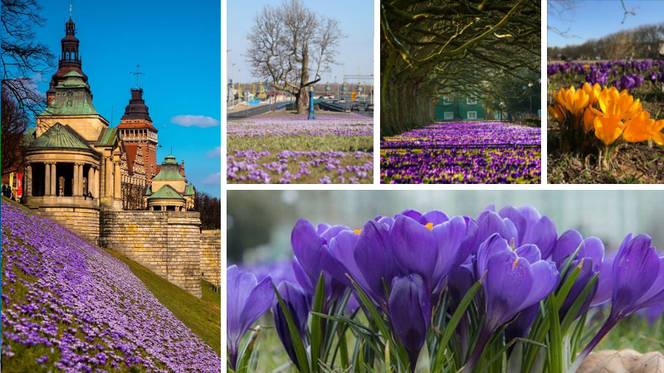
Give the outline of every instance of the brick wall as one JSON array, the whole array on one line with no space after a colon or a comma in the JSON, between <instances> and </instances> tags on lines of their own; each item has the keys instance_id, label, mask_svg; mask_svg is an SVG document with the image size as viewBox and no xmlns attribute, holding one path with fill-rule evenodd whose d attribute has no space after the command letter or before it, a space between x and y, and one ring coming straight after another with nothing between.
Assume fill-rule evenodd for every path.
<instances>
[{"instance_id":1,"label":"brick wall","mask_svg":"<svg viewBox=\"0 0 664 373\"><path fill-rule=\"evenodd\" d=\"M100 223L100 218L99 211L95 209L89 208L63 207L44 207L34 210L40 215L59 224L92 243L96 243L99 235Z\"/></svg>"},{"instance_id":2,"label":"brick wall","mask_svg":"<svg viewBox=\"0 0 664 373\"><path fill-rule=\"evenodd\" d=\"M220 286L221 280L221 230L203 230L201 236L201 270L203 279L217 286Z\"/></svg>"},{"instance_id":3,"label":"brick wall","mask_svg":"<svg viewBox=\"0 0 664 373\"><path fill-rule=\"evenodd\" d=\"M163 278L196 296L201 297L200 277L202 272L200 220L200 214L196 212L128 211L101 211L101 224L99 244L100 246L118 251L149 269Z\"/></svg>"}]
</instances>

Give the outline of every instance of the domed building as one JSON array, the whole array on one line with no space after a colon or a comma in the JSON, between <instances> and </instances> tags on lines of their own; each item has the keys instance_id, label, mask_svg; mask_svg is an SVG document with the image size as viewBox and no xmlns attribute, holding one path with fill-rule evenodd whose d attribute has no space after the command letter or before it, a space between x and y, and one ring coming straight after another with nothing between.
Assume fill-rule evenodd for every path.
<instances>
[{"instance_id":1,"label":"domed building","mask_svg":"<svg viewBox=\"0 0 664 373\"><path fill-rule=\"evenodd\" d=\"M184 172L184 162L179 166L174 155L167 155L160 166L158 174L152 179L151 185L146 190L146 197L148 209L154 211L183 211L194 209L195 188L187 182Z\"/></svg>"}]
</instances>

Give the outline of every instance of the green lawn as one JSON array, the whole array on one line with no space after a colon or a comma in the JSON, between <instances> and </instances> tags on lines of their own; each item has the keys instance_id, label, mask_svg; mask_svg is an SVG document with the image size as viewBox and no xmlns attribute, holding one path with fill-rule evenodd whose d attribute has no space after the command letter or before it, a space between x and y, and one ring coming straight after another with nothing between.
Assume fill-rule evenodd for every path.
<instances>
[{"instance_id":1,"label":"green lawn","mask_svg":"<svg viewBox=\"0 0 664 373\"><path fill-rule=\"evenodd\" d=\"M104 250L127 264L133 273L138 277L163 305L167 308L194 333L219 354L221 350L221 340L220 293L212 291L212 284L201 279L202 298L200 299L162 278L143 266L133 261L117 251L106 249Z\"/></svg>"}]
</instances>

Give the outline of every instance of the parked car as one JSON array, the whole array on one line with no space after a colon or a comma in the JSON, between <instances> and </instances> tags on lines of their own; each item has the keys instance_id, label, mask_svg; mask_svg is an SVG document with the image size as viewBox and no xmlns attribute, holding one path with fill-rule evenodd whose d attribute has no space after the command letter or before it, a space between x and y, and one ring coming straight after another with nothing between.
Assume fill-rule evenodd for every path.
<instances>
[{"instance_id":1,"label":"parked car","mask_svg":"<svg viewBox=\"0 0 664 373\"><path fill-rule=\"evenodd\" d=\"M370 103L371 104L367 104L365 108L365 111L374 111L374 104Z\"/></svg>"},{"instance_id":2,"label":"parked car","mask_svg":"<svg viewBox=\"0 0 664 373\"><path fill-rule=\"evenodd\" d=\"M342 99L340 100L339 101L340 104L345 104L346 102L346 100L344 99Z\"/></svg>"},{"instance_id":3,"label":"parked car","mask_svg":"<svg viewBox=\"0 0 664 373\"><path fill-rule=\"evenodd\" d=\"M358 104L352 104L350 110L353 111L358 111L359 113L360 109L360 105Z\"/></svg>"},{"instance_id":4,"label":"parked car","mask_svg":"<svg viewBox=\"0 0 664 373\"><path fill-rule=\"evenodd\" d=\"M341 102L339 100L335 100L334 99L333 104L338 104Z\"/></svg>"}]
</instances>

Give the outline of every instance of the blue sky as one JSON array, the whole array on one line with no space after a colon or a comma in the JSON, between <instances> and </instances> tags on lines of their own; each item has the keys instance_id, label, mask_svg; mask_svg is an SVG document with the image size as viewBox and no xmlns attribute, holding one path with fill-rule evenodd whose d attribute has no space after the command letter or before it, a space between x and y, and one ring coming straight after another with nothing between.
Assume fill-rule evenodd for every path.
<instances>
[{"instance_id":1,"label":"blue sky","mask_svg":"<svg viewBox=\"0 0 664 373\"><path fill-rule=\"evenodd\" d=\"M571 11L564 12L561 20L548 12L548 26L553 26L562 31L569 30L568 34L574 36L566 38L548 30L548 47L580 44L589 39L596 39L618 31L634 28L640 25L664 22L664 1L660 0L646 1L625 1L625 6L628 11L634 10L636 16L628 14L623 25L622 23L625 11L620 1L589 1L578 1Z\"/></svg>"},{"instance_id":2,"label":"blue sky","mask_svg":"<svg viewBox=\"0 0 664 373\"><path fill-rule=\"evenodd\" d=\"M373 34L374 20L374 2L369 0L345 0L328 2L316 0L304 0L305 4L308 8L325 16L339 21L342 32L349 37L342 39L338 52L337 60L346 65L346 75L357 75L360 66L362 75L373 74L374 44ZM250 69L244 56L248 47L247 35L251 30L256 13L267 4L274 6L280 6L282 2L278 0L253 0L250 7L246 2L229 0L227 4L227 14L228 22L227 35L228 41L227 48L231 50L228 54L229 67L228 72L229 79L233 73L232 63L236 63L235 67L237 80L238 69L242 70L241 74L242 82L247 82L251 81ZM337 75L340 83L343 72L343 65L330 65L329 81L333 84ZM327 78L326 74L321 74L324 83Z\"/></svg>"},{"instance_id":3,"label":"blue sky","mask_svg":"<svg viewBox=\"0 0 664 373\"><path fill-rule=\"evenodd\" d=\"M133 73L137 64L141 65L144 98L159 135L158 164L172 151L178 162L184 160L188 179L198 189L220 197L220 174L221 164L220 151L221 83L220 22L220 1L208 0L192 3L172 0L110 1L77 1L73 3L73 19L76 24L76 35L80 41L79 51L82 59L82 68L88 77L97 111L111 122L111 126L117 126L130 97L130 90L135 84ZM37 39L49 46L57 58L60 53L60 41L64 36L65 23L69 17L69 0L41 0L42 9L41 14L46 20L46 26L36 30ZM46 92L51 74L55 71L50 71L39 86L41 92ZM179 124L172 123L172 118L185 115Z\"/></svg>"}]
</instances>

